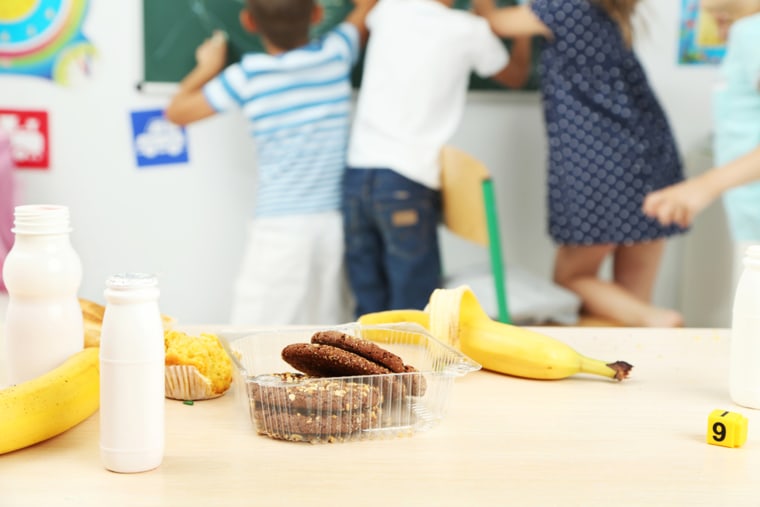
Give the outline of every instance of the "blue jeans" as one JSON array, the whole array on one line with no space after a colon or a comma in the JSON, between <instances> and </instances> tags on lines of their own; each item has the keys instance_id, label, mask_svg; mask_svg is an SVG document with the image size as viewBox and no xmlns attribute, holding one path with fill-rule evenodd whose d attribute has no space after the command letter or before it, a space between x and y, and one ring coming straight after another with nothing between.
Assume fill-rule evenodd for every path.
<instances>
[{"instance_id":1,"label":"blue jeans","mask_svg":"<svg viewBox=\"0 0 760 507\"><path fill-rule=\"evenodd\" d=\"M392 309L423 309L434 289L440 286L441 266L437 229L441 216L441 193L410 180L389 169L359 169L347 168L343 184L343 207L347 274L356 302L355 314L359 316L367 313Z\"/></svg>"}]
</instances>

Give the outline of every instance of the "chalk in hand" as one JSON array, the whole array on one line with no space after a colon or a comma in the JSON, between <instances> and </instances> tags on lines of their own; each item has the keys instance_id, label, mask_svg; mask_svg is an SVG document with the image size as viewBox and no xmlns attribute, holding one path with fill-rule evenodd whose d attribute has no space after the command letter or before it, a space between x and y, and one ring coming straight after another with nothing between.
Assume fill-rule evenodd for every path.
<instances>
[{"instance_id":1,"label":"chalk in hand","mask_svg":"<svg viewBox=\"0 0 760 507\"><path fill-rule=\"evenodd\" d=\"M223 30L215 30L212 36L212 40L216 43L220 44L226 42L228 38L227 32Z\"/></svg>"}]
</instances>

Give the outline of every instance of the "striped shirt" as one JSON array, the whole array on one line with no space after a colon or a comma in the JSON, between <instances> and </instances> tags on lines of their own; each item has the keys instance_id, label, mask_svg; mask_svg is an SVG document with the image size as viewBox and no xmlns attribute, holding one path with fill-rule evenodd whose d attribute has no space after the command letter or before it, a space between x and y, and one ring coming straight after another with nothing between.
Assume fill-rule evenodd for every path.
<instances>
[{"instance_id":1,"label":"striped shirt","mask_svg":"<svg viewBox=\"0 0 760 507\"><path fill-rule=\"evenodd\" d=\"M210 105L219 112L240 108L247 119L257 150L259 177L254 215L258 217L312 213L340 209L340 182L344 173L350 120L351 94L350 73L359 56L359 35L354 25L343 23L329 33L305 46L277 55L251 53L244 55L240 62L227 67L222 73L204 86L203 92Z\"/></svg>"}]
</instances>

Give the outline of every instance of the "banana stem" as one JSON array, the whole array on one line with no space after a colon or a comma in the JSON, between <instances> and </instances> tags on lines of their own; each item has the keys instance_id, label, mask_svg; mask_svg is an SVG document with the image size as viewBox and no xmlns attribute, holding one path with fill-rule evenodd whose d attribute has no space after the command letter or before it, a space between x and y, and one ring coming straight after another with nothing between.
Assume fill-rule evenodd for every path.
<instances>
[{"instance_id":1,"label":"banana stem","mask_svg":"<svg viewBox=\"0 0 760 507\"><path fill-rule=\"evenodd\" d=\"M580 371L584 373L594 374L612 378L619 381L627 378L629 373L632 368L632 365L624 361L618 361L611 363L605 363L604 361L581 356L581 364Z\"/></svg>"}]
</instances>

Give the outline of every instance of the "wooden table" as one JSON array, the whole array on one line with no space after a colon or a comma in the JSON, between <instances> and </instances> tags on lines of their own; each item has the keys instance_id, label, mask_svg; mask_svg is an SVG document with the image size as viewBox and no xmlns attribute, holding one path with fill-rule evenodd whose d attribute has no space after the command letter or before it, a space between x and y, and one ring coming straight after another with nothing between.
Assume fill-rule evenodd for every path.
<instances>
[{"instance_id":1,"label":"wooden table","mask_svg":"<svg viewBox=\"0 0 760 507\"><path fill-rule=\"evenodd\" d=\"M548 328L541 330L567 342L585 354L608 360L625 360L635 364L631 379L619 383L599 378L579 376L559 381L531 381L480 371L456 380L449 413L439 426L409 438L323 445L294 444L257 436L233 395L189 406L167 400L165 458L160 469L130 476L103 470L99 459L97 414L71 430L42 444L0 457L0 507L42 506L171 507L212 506L508 506L760 506L760 413L732 405L727 394L728 331L708 329L653 330L622 328ZM742 448L726 448L705 444L708 414L715 408L737 411L749 417L749 439Z\"/></svg>"}]
</instances>

